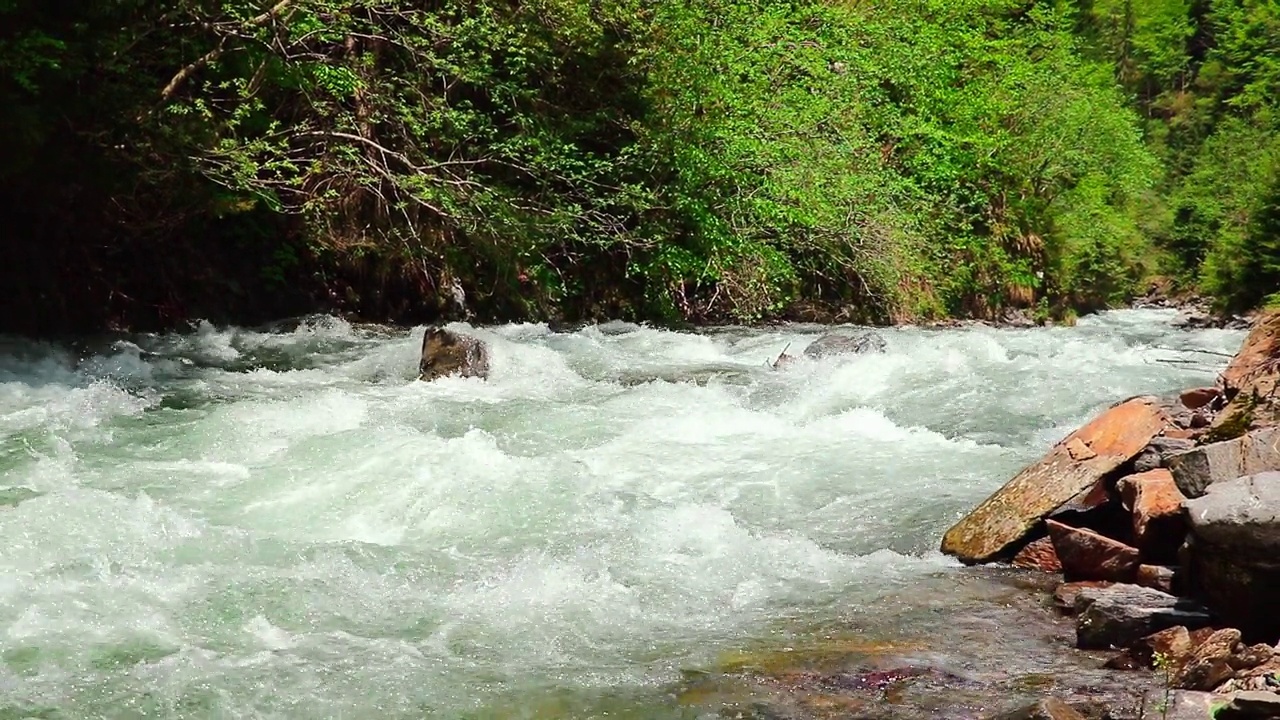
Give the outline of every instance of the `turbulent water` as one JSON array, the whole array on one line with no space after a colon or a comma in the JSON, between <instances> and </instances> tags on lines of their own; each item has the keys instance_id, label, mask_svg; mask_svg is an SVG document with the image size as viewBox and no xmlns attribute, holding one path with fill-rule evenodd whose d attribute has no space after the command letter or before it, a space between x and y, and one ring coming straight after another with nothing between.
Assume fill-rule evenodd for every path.
<instances>
[{"instance_id":1,"label":"turbulent water","mask_svg":"<svg viewBox=\"0 0 1280 720\"><path fill-rule=\"evenodd\" d=\"M717 717L715 708L688 705L678 689L692 674L714 672L736 653L790 647L817 633L922 639L930 663L982 672L977 656L1001 653L996 636L963 621L975 597L994 593L935 551L944 528L1073 427L1116 399L1210 382L1243 337L1238 331L1175 331L1165 311L1124 311L1088 318L1072 329L885 330L886 353L799 362L775 372L766 365L788 345L798 353L822 328L723 329L690 335L617 323L558 334L539 324L469 329L492 345L492 378L415 381L420 331L356 327L326 317L275 333L217 328L57 347L10 340L0 345L0 718L316 718ZM1035 670L1053 670L1021 646L1014 649Z\"/></svg>"}]
</instances>

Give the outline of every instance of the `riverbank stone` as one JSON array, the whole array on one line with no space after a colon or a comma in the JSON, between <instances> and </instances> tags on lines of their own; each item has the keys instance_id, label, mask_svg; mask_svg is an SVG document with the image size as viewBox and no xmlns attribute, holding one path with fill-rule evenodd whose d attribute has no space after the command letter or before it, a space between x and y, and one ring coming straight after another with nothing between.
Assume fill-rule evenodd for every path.
<instances>
[{"instance_id":1,"label":"riverbank stone","mask_svg":"<svg viewBox=\"0 0 1280 720\"><path fill-rule=\"evenodd\" d=\"M1016 555L1012 563L1016 567L1052 573L1062 572L1063 567L1058 557L1051 538L1045 537L1028 544Z\"/></svg>"},{"instance_id":2,"label":"riverbank stone","mask_svg":"<svg viewBox=\"0 0 1280 720\"><path fill-rule=\"evenodd\" d=\"M1144 449L1168 424L1157 398L1137 397L1113 406L1056 445L1042 460L1029 466L947 531L941 544L941 551L969 565L1011 557L1045 517L1114 473ZM1077 460L1072 455L1073 448L1078 456L1081 445L1093 456Z\"/></svg>"},{"instance_id":3,"label":"riverbank stone","mask_svg":"<svg viewBox=\"0 0 1280 720\"><path fill-rule=\"evenodd\" d=\"M1280 637L1280 472L1265 472L1211 485L1204 496L1189 501L1185 504L1189 526L1189 537L1183 553L1187 582L1192 594L1201 600L1228 624L1242 629L1248 637L1271 643Z\"/></svg>"},{"instance_id":4,"label":"riverbank stone","mask_svg":"<svg viewBox=\"0 0 1280 720\"><path fill-rule=\"evenodd\" d=\"M1175 453L1168 458L1167 464L1180 491L1188 498L1202 497L1211 485L1262 472L1280 470L1280 427L1270 427L1248 433L1237 438L1204 445L1188 450Z\"/></svg>"},{"instance_id":5,"label":"riverbank stone","mask_svg":"<svg viewBox=\"0 0 1280 720\"><path fill-rule=\"evenodd\" d=\"M1087 529L1073 527L1051 520L1045 520L1057 556L1062 566L1065 580L1106 580L1120 582L1127 582L1133 580L1140 562L1140 554L1135 548Z\"/></svg>"},{"instance_id":6,"label":"riverbank stone","mask_svg":"<svg viewBox=\"0 0 1280 720\"><path fill-rule=\"evenodd\" d=\"M424 333L419 366L419 380L429 381L448 376L476 377L487 378L489 371L489 352L484 343L478 339L440 328L428 328Z\"/></svg>"},{"instance_id":7,"label":"riverbank stone","mask_svg":"<svg viewBox=\"0 0 1280 720\"><path fill-rule=\"evenodd\" d=\"M1075 597L1075 609L1078 614L1076 638L1079 649L1102 649L1127 647L1135 641L1164 629L1181 625L1190 628L1199 628L1208 625L1211 620L1209 613L1197 603L1155 590L1128 584L1118 584L1103 588L1084 588Z\"/></svg>"},{"instance_id":8,"label":"riverbank stone","mask_svg":"<svg viewBox=\"0 0 1280 720\"><path fill-rule=\"evenodd\" d=\"M1237 693L1231 697L1227 704L1215 712L1213 716L1216 720L1273 720L1280 717L1280 694L1269 692L1250 691Z\"/></svg>"},{"instance_id":9,"label":"riverbank stone","mask_svg":"<svg viewBox=\"0 0 1280 720\"><path fill-rule=\"evenodd\" d=\"M1185 538L1186 528L1182 507L1185 498L1168 470L1162 468L1122 478L1117 486L1123 505L1132 514L1133 545L1142 553L1144 559L1162 562L1176 560L1176 549Z\"/></svg>"}]
</instances>

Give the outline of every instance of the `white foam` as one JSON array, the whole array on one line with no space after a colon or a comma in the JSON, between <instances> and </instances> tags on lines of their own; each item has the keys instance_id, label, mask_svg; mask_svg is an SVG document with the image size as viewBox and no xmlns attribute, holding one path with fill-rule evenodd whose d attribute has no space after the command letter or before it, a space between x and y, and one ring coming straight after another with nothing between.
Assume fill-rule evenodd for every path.
<instances>
[{"instance_id":1,"label":"white foam","mask_svg":"<svg viewBox=\"0 0 1280 720\"><path fill-rule=\"evenodd\" d=\"M1155 362L1199 349L1230 352L1243 336L1233 331L1174 332L1160 313L1119 313L1087 318L1078 328L938 331L886 329L887 353L799 361L777 372L765 366L790 343L794 355L822 332L813 326L682 334L620 323L555 334L540 324L451 328L482 338L492 349L491 377L415 381L421 333L311 318L286 333L200 326L192 334L137 337L77 361L57 348L33 345L0 359L0 483L44 493L0 510L0 650L37 647L41 663L21 684L19 699L53 703L71 715L93 715L85 697L159 698L161 708L193 699L207 716L262 716L478 715L527 688L658 687L676 669L788 626L798 615L829 621L855 609L873 631L883 597L906 597L951 562L936 553L937 538L951 521L1074 426L1119 397L1211 381L1214 369ZM945 594L917 599L945 609Z\"/></svg>"}]
</instances>

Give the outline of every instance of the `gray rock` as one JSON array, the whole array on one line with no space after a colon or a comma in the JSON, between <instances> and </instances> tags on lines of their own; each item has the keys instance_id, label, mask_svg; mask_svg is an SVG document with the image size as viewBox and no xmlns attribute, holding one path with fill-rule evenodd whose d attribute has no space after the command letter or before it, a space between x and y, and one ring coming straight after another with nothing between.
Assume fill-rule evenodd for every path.
<instances>
[{"instance_id":1,"label":"gray rock","mask_svg":"<svg viewBox=\"0 0 1280 720\"><path fill-rule=\"evenodd\" d=\"M487 378L489 370L489 356L487 348L481 340L438 328L428 328L424 334L419 367L419 379L428 381L452 375Z\"/></svg>"},{"instance_id":2,"label":"gray rock","mask_svg":"<svg viewBox=\"0 0 1280 720\"><path fill-rule=\"evenodd\" d=\"M1203 496L1186 501L1185 505L1191 529L1198 540L1254 554L1280 554L1280 472L1270 471L1212 484Z\"/></svg>"},{"instance_id":3,"label":"gray rock","mask_svg":"<svg viewBox=\"0 0 1280 720\"><path fill-rule=\"evenodd\" d=\"M849 335L834 333L825 334L814 341L802 351L804 355L813 358L820 358L844 354L854 354L884 352L887 344L882 336L874 332L867 332L857 335Z\"/></svg>"},{"instance_id":4,"label":"gray rock","mask_svg":"<svg viewBox=\"0 0 1280 720\"><path fill-rule=\"evenodd\" d=\"M1134 461L1134 473L1141 473L1167 466L1170 459L1173 455L1193 449L1195 445L1194 441L1183 439L1160 436L1153 439Z\"/></svg>"},{"instance_id":5,"label":"gray rock","mask_svg":"<svg viewBox=\"0 0 1280 720\"><path fill-rule=\"evenodd\" d=\"M1214 714L1215 720L1259 720L1280 718L1280 695L1272 692L1251 691L1238 693L1231 698L1229 703Z\"/></svg>"},{"instance_id":6,"label":"gray rock","mask_svg":"<svg viewBox=\"0 0 1280 720\"><path fill-rule=\"evenodd\" d=\"M1224 703L1223 699L1211 693L1181 690L1169 691L1160 689L1147 692L1143 698L1143 719L1156 718L1163 720L1209 720L1212 716L1213 708Z\"/></svg>"},{"instance_id":7,"label":"gray rock","mask_svg":"<svg viewBox=\"0 0 1280 720\"><path fill-rule=\"evenodd\" d=\"M1274 610L1280 606L1280 472L1265 472L1211 485L1205 496L1185 502L1190 536L1184 550L1185 574L1191 591L1227 623L1244 631L1246 635L1272 642L1280 635L1280 614Z\"/></svg>"},{"instance_id":8,"label":"gray rock","mask_svg":"<svg viewBox=\"0 0 1280 720\"><path fill-rule=\"evenodd\" d=\"M1189 499L1202 496L1210 485L1262 472L1280 470L1280 427L1271 427L1252 432L1235 439L1197 447L1172 454L1166 458L1167 467L1171 470L1180 489Z\"/></svg>"},{"instance_id":9,"label":"gray rock","mask_svg":"<svg viewBox=\"0 0 1280 720\"><path fill-rule=\"evenodd\" d=\"M1197 603L1156 590L1128 584L1116 584L1108 587L1083 589L1076 595L1075 608L1079 614L1077 622L1077 647L1084 649L1100 649L1125 647L1139 639L1168 628L1182 626L1192 629L1207 626L1211 620L1209 613Z\"/></svg>"}]
</instances>

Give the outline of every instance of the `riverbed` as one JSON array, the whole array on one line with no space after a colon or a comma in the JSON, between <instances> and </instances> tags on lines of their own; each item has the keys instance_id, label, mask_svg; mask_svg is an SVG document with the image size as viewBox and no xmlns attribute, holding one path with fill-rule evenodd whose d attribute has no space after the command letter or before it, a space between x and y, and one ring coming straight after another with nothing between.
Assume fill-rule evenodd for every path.
<instances>
[{"instance_id":1,"label":"riverbed","mask_svg":"<svg viewBox=\"0 0 1280 720\"><path fill-rule=\"evenodd\" d=\"M817 717L829 711L912 715L970 717L1068 684L1074 691L1111 682L1094 659L1070 652L1063 626L1038 605L1034 579L1015 572L964 570L936 550L948 525L1090 416L1121 398L1211 383L1244 337L1238 330L1176 330L1172 311L1124 310L1083 318L1075 328L884 329L886 352L768 366L787 347L796 354L826 328L800 325L676 332L616 322L557 334L543 325L451 326L486 340L493 352L491 377L415 381L421 330L357 326L324 316L273 331L200 326L188 333L85 339L66 345L0 339L0 718L648 718ZM918 693L907 677L891 698L876 672L909 674L920 673Z\"/></svg>"}]
</instances>

